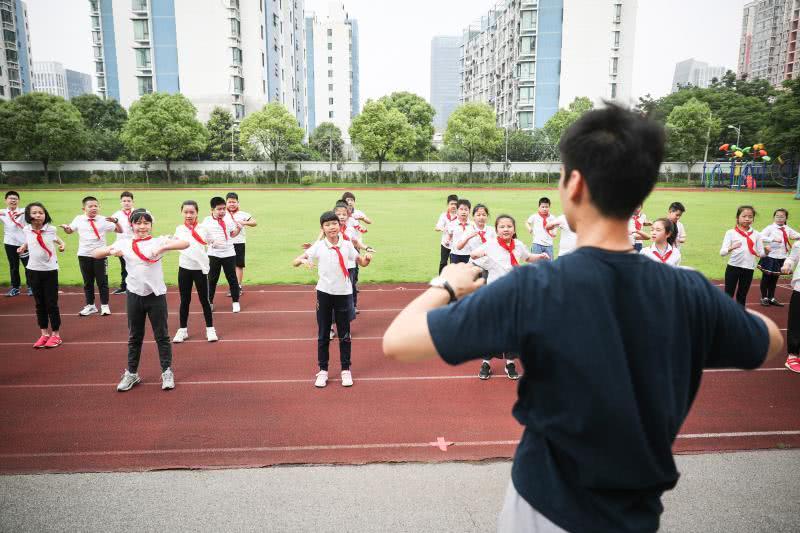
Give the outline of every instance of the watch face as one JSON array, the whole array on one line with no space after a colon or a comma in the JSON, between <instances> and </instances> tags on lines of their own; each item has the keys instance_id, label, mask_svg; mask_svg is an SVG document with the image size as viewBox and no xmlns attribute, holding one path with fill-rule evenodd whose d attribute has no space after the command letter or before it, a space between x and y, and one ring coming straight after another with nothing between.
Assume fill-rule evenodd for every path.
<instances>
[{"instance_id":1,"label":"watch face","mask_svg":"<svg viewBox=\"0 0 800 533\"><path fill-rule=\"evenodd\" d=\"M444 279L440 277L437 276L430 281L429 285L436 287L443 287L444 283Z\"/></svg>"}]
</instances>

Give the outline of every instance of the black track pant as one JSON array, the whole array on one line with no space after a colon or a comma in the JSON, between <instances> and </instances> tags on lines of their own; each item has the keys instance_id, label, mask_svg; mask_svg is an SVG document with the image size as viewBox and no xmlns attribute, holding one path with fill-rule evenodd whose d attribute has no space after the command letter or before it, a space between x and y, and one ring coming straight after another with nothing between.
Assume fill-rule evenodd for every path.
<instances>
[{"instance_id":1,"label":"black track pant","mask_svg":"<svg viewBox=\"0 0 800 533\"><path fill-rule=\"evenodd\" d=\"M442 245L440 245L440 253L439 274L447 264L450 258L450 249L449 249Z\"/></svg>"},{"instance_id":2,"label":"black track pant","mask_svg":"<svg viewBox=\"0 0 800 533\"><path fill-rule=\"evenodd\" d=\"M793 355L800 355L800 292L796 291L792 291L792 295L790 301L788 316L787 341L787 353Z\"/></svg>"},{"instance_id":3,"label":"black track pant","mask_svg":"<svg viewBox=\"0 0 800 533\"><path fill-rule=\"evenodd\" d=\"M754 270L728 265L725 272L725 292L730 296L735 298L737 302L744 306L746 302L746 298L752 282Z\"/></svg>"},{"instance_id":4,"label":"black track pant","mask_svg":"<svg viewBox=\"0 0 800 533\"><path fill-rule=\"evenodd\" d=\"M109 294L107 270L107 259L96 259L92 257L78 256L80 270L84 283L84 292L87 305L95 305L94 286L96 282L99 291L101 304L106 306L109 302Z\"/></svg>"},{"instance_id":5,"label":"black track pant","mask_svg":"<svg viewBox=\"0 0 800 533\"><path fill-rule=\"evenodd\" d=\"M762 278L760 284L761 298L773 299L775 296L775 292L779 278L779 276L765 272L762 272Z\"/></svg>"},{"instance_id":6,"label":"black track pant","mask_svg":"<svg viewBox=\"0 0 800 533\"><path fill-rule=\"evenodd\" d=\"M213 327L213 317L208 296L208 277L200 270L190 270L179 267L178 278L178 282L180 297L180 328L187 328L188 322L189 311L192 295L192 287L195 287L203 310L206 327Z\"/></svg>"},{"instance_id":7,"label":"black track pant","mask_svg":"<svg viewBox=\"0 0 800 533\"><path fill-rule=\"evenodd\" d=\"M236 257L234 256L223 258L209 256L209 260L210 268L208 276L209 286L209 301L213 303L217 285L220 275L220 270L223 270L229 285L233 302L239 302L240 290L235 271Z\"/></svg>"},{"instance_id":8,"label":"black track pant","mask_svg":"<svg viewBox=\"0 0 800 533\"><path fill-rule=\"evenodd\" d=\"M126 263L123 257L119 257L119 259L121 270L121 278L120 289L125 290L127 287L126 282L127 276Z\"/></svg>"},{"instance_id":9,"label":"black track pant","mask_svg":"<svg viewBox=\"0 0 800 533\"><path fill-rule=\"evenodd\" d=\"M6 244L4 245L9 265L10 275L11 287L16 288L20 288L21 284L20 271L19 263L22 262L23 266L26 266L28 261L28 255L27 253L21 256L16 252L19 246L15 245Z\"/></svg>"},{"instance_id":10,"label":"black track pant","mask_svg":"<svg viewBox=\"0 0 800 533\"><path fill-rule=\"evenodd\" d=\"M172 366L172 352L168 329L168 312L166 295L157 296L153 294L146 296L141 296L128 292L126 300L129 332L128 349L128 371L135 374L138 369L145 330L145 322L148 317L158 349L160 363L162 371Z\"/></svg>"},{"instance_id":11,"label":"black track pant","mask_svg":"<svg viewBox=\"0 0 800 533\"><path fill-rule=\"evenodd\" d=\"M37 322L40 329L52 329L52 331L59 331L61 323L60 313L58 303L58 270L42 271L30 270L26 270L27 281L32 290L35 302Z\"/></svg>"},{"instance_id":12,"label":"black track pant","mask_svg":"<svg viewBox=\"0 0 800 533\"><path fill-rule=\"evenodd\" d=\"M335 320L339 341L341 370L349 370L351 363L351 345L350 322L352 307L352 295L333 295L317 290L317 299L318 345L318 362L320 370L328 371L330 334L332 322L335 316Z\"/></svg>"}]
</instances>

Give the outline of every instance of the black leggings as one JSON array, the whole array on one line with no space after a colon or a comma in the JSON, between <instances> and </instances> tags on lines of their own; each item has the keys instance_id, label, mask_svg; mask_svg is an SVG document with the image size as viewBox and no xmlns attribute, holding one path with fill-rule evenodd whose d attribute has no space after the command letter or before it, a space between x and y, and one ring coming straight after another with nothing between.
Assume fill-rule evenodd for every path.
<instances>
[{"instance_id":1,"label":"black leggings","mask_svg":"<svg viewBox=\"0 0 800 533\"><path fill-rule=\"evenodd\" d=\"M725 291L729 296L734 297L739 304L745 306L747 294L751 286L754 270L728 265L725 272Z\"/></svg>"},{"instance_id":2,"label":"black leggings","mask_svg":"<svg viewBox=\"0 0 800 533\"><path fill-rule=\"evenodd\" d=\"M777 275L765 272L762 271L762 276L760 286L761 296L762 298L773 299L775 296L775 292L779 278L779 275Z\"/></svg>"},{"instance_id":3,"label":"black leggings","mask_svg":"<svg viewBox=\"0 0 800 533\"><path fill-rule=\"evenodd\" d=\"M41 271L31 270L26 270L26 274L29 287L31 287L35 302L37 322L40 329L46 329L50 328L53 331L59 331L61 323L61 319L58 304L58 270Z\"/></svg>"},{"instance_id":4,"label":"black leggings","mask_svg":"<svg viewBox=\"0 0 800 533\"><path fill-rule=\"evenodd\" d=\"M179 267L178 278L178 282L180 297L180 309L179 313L180 321L180 328L187 328L188 322L189 311L192 295L192 285L196 288L205 319L206 327L213 327L213 318L208 295L208 277L200 270L190 270Z\"/></svg>"},{"instance_id":5,"label":"black leggings","mask_svg":"<svg viewBox=\"0 0 800 533\"><path fill-rule=\"evenodd\" d=\"M223 270L229 285L233 302L239 302L240 288L237 279L235 269L236 261L236 257L232 256L224 258L209 256L209 260L210 268L208 276L209 290L209 301L213 303L217 285L220 275L220 270Z\"/></svg>"},{"instance_id":6,"label":"black leggings","mask_svg":"<svg viewBox=\"0 0 800 533\"><path fill-rule=\"evenodd\" d=\"M350 324L352 308L352 295L333 295L317 290L317 305L318 339L318 362L320 370L328 371L330 336L331 325L335 320L339 341L341 371L349 370L351 365L351 345Z\"/></svg>"},{"instance_id":7,"label":"black leggings","mask_svg":"<svg viewBox=\"0 0 800 533\"><path fill-rule=\"evenodd\" d=\"M788 316L787 341L787 352L791 355L796 355L800 354L800 292L796 291L792 291L792 295L790 301Z\"/></svg>"},{"instance_id":8,"label":"black leggings","mask_svg":"<svg viewBox=\"0 0 800 533\"><path fill-rule=\"evenodd\" d=\"M97 283L101 304L106 306L109 302L109 294L107 270L107 259L96 259L92 257L78 256L80 269L84 284L84 289L86 305L95 305L94 283Z\"/></svg>"},{"instance_id":9,"label":"black leggings","mask_svg":"<svg viewBox=\"0 0 800 533\"><path fill-rule=\"evenodd\" d=\"M162 371L172 366L172 354L167 322L168 312L166 295L159 295L151 294L147 296L140 296L129 291L126 298L127 314L129 330L128 351L128 372L137 373L145 331L145 320L149 318L158 350L160 363Z\"/></svg>"},{"instance_id":10,"label":"black leggings","mask_svg":"<svg viewBox=\"0 0 800 533\"><path fill-rule=\"evenodd\" d=\"M445 247L444 245L440 245L440 253L439 272L440 275L444 267L447 265L450 258L450 249Z\"/></svg>"},{"instance_id":11,"label":"black leggings","mask_svg":"<svg viewBox=\"0 0 800 533\"><path fill-rule=\"evenodd\" d=\"M126 290L127 287L126 282L127 276L126 263L124 257L119 257L119 259L121 270L121 278L120 289Z\"/></svg>"},{"instance_id":12,"label":"black leggings","mask_svg":"<svg viewBox=\"0 0 800 533\"><path fill-rule=\"evenodd\" d=\"M23 266L27 266L28 259L28 255L27 253L22 256L18 254L17 250L20 246L16 245L5 244L5 249L9 265L10 275L11 287L20 289L21 283L19 263L22 262Z\"/></svg>"}]
</instances>

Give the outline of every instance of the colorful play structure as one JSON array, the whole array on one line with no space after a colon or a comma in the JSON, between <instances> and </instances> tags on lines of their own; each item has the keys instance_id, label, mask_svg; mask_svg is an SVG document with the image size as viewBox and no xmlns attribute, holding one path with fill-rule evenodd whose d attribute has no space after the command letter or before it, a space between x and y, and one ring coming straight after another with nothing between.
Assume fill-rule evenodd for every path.
<instances>
[{"instance_id":1,"label":"colorful play structure","mask_svg":"<svg viewBox=\"0 0 800 533\"><path fill-rule=\"evenodd\" d=\"M764 186L770 177L770 164L772 160L762 143L743 148L736 145L724 144L718 149L722 153L717 161L704 163L701 185L707 188L721 187L741 190L746 189L756 189ZM787 181L783 186L787 187L795 185Z\"/></svg>"}]
</instances>

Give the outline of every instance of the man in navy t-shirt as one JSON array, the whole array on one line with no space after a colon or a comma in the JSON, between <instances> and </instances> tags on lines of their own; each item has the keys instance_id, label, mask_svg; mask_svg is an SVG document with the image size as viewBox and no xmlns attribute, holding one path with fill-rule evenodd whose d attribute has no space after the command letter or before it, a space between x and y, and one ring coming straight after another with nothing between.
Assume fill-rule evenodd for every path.
<instances>
[{"instance_id":1,"label":"man in navy t-shirt","mask_svg":"<svg viewBox=\"0 0 800 533\"><path fill-rule=\"evenodd\" d=\"M657 531L663 491L672 489L679 478L670 449L697 393L704 367L756 368L780 350L784 341L775 323L762 315L742 308L698 273L661 264L633 253L628 236L628 218L653 189L664 153L664 134L661 126L616 106L586 113L564 136L560 144L563 166L558 192L569 225L578 235L578 250L558 260L520 267L486 288L474 265L449 265L431 287L403 310L385 333L383 347L388 357L410 361L439 356L452 365L483 357L487 353L519 353L525 370L512 414L525 428L514 459L512 478L498 525L500 531Z\"/></svg>"}]
</instances>

